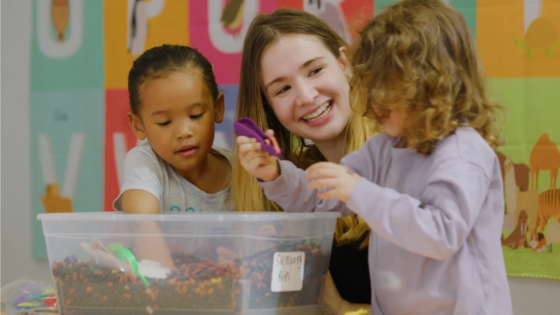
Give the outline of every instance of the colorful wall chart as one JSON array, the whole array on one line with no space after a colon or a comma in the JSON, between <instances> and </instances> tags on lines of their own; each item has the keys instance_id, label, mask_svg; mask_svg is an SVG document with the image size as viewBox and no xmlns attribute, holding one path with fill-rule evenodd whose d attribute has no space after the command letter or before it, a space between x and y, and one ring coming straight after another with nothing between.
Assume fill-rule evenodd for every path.
<instances>
[{"instance_id":1,"label":"colorful wall chart","mask_svg":"<svg viewBox=\"0 0 560 315\"><path fill-rule=\"evenodd\" d=\"M242 45L250 22L259 13L287 7L305 10L320 17L350 43L367 20L396 1L392 0L118 0L92 1L76 0L44 1L34 0L33 5L33 29L31 49L30 103L33 212L112 211L112 202L118 195L126 152L139 143L130 130L126 118L128 109L127 75L134 59L147 49L163 44L189 45L200 50L214 65L219 86L226 98L226 114L223 122L216 127L215 145L230 148L238 89ZM560 0L443 0L459 10L466 20L485 68L491 97L505 106L508 117L501 133L502 143L496 152L502 167L505 202L502 247L509 275L560 278L560 184L557 180L560 163L560 128L557 121L560 116L560 15ZM46 254L41 226L33 216L34 238L33 257L45 258Z\"/></svg>"},{"instance_id":2,"label":"colorful wall chart","mask_svg":"<svg viewBox=\"0 0 560 315\"><path fill-rule=\"evenodd\" d=\"M35 214L47 212L98 211L102 208L103 180L103 158L104 98L104 44L101 32L103 28L103 3L99 1L70 0L65 2L33 1L33 19L30 68L30 97L29 101L30 115L32 194L33 256L39 258L46 257L45 243L40 222L36 220Z\"/></svg>"},{"instance_id":3,"label":"colorful wall chart","mask_svg":"<svg viewBox=\"0 0 560 315\"><path fill-rule=\"evenodd\" d=\"M133 61L147 49L164 44L190 45L203 53L214 65L219 88L225 94L226 112L223 122L216 126L215 146L231 148L238 89L242 45L249 25L254 17L261 12L270 13L280 7L290 7L306 10L321 17L345 38L351 40L360 24L373 16L373 2L366 0L175 0L116 0L94 1L74 0L48 1L33 0L30 109L32 144L33 214L49 212L113 211L112 202L118 195L126 152L139 143L128 126L126 114L129 110L127 86L127 76ZM33 257L46 258L45 244L40 223L33 218Z\"/></svg>"},{"instance_id":4,"label":"colorful wall chart","mask_svg":"<svg viewBox=\"0 0 560 315\"><path fill-rule=\"evenodd\" d=\"M558 122L560 115L560 25L560 2L555 0L478 0L477 11L477 44L480 55L487 69L488 85L492 96L507 108L507 120L501 133L502 143L497 152L502 167L505 204L502 244L508 275L529 276L560 279L560 191L560 186L556 180L560 166L560 128Z\"/></svg>"}]
</instances>

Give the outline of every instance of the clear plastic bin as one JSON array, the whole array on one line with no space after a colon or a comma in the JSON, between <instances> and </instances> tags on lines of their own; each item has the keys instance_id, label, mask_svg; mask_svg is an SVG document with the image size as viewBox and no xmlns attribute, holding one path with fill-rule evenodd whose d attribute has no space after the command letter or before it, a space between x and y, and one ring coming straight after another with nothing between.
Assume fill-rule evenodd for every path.
<instances>
[{"instance_id":1,"label":"clear plastic bin","mask_svg":"<svg viewBox=\"0 0 560 315\"><path fill-rule=\"evenodd\" d=\"M57 291L60 314L88 315L115 314L319 314L323 286L328 267L338 213L271 213L222 212L206 213L151 215L133 215L117 213L74 213L40 214L51 268ZM173 263L165 267L165 261Z\"/></svg>"}]
</instances>

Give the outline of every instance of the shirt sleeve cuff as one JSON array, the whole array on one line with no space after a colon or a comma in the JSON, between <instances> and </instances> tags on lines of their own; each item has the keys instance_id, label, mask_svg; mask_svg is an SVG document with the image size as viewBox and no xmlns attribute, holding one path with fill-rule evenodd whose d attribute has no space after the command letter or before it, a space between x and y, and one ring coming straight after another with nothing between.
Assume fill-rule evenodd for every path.
<instances>
[{"instance_id":1,"label":"shirt sleeve cuff","mask_svg":"<svg viewBox=\"0 0 560 315\"><path fill-rule=\"evenodd\" d=\"M278 160L278 164L279 170L280 175L276 179L269 181L264 181L257 179L259 184L264 190L266 195L269 199L273 199L276 197L283 196L282 192L288 191L289 185L289 179L288 172L290 167L296 167L291 163L286 161Z\"/></svg>"}]
</instances>

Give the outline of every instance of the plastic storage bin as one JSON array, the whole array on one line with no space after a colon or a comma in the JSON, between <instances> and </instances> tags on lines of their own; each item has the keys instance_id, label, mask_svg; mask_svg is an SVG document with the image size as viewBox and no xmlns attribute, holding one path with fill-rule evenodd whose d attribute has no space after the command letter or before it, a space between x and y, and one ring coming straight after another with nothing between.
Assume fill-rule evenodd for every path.
<instances>
[{"instance_id":1,"label":"plastic storage bin","mask_svg":"<svg viewBox=\"0 0 560 315\"><path fill-rule=\"evenodd\" d=\"M328 266L336 221L339 213L265 213L221 212L217 213L170 214L162 215L134 215L115 213L74 213L40 214L47 247L49 261L56 287L60 313L77 315L122 314L307 314L320 314L319 303Z\"/></svg>"}]
</instances>

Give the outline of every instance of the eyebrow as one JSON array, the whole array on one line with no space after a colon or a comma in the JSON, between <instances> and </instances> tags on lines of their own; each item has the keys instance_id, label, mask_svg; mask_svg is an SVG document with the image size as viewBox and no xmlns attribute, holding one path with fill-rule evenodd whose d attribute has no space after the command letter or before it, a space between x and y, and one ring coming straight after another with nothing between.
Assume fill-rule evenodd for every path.
<instances>
[{"instance_id":1,"label":"eyebrow","mask_svg":"<svg viewBox=\"0 0 560 315\"><path fill-rule=\"evenodd\" d=\"M287 78L285 76L281 76L276 78L265 85L265 91L269 89L268 88L273 84L284 80ZM309 65L315 61L322 59L324 59L324 57L317 57L312 59L311 59L303 63L299 68L301 70L309 66Z\"/></svg>"},{"instance_id":2,"label":"eyebrow","mask_svg":"<svg viewBox=\"0 0 560 315\"><path fill-rule=\"evenodd\" d=\"M196 107L201 107L206 104L205 103L201 101L194 103L189 105L189 108ZM167 113L167 110L159 110L152 113L151 116L156 116L158 115Z\"/></svg>"}]
</instances>

